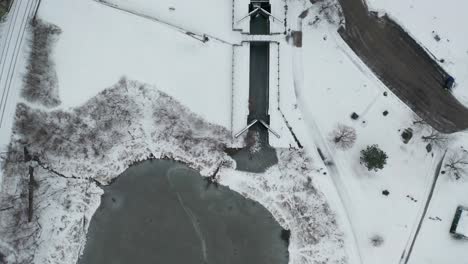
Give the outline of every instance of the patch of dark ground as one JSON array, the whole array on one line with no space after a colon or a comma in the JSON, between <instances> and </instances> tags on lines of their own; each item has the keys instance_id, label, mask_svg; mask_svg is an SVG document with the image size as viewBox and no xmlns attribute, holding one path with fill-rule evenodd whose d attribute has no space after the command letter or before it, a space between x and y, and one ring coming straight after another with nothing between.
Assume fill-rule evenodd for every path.
<instances>
[{"instance_id":1,"label":"patch of dark ground","mask_svg":"<svg viewBox=\"0 0 468 264\"><path fill-rule=\"evenodd\" d=\"M437 62L435 57L431 55L394 21L387 16L379 17L373 12L369 12L368 8L362 0L339 0L346 20L346 26L339 29L340 35L351 48L378 77L390 89L407 105L430 125L441 132L446 133L452 133L468 128L468 109L461 104L450 92L444 90L443 85L448 75Z\"/></svg>"},{"instance_id":2,"label":"patch of dark ground","mask_svg":"<svg viewBox=\"0 0 468 264\"><path fill-rule=\"evenodd\" d=\"M233 158L236 162L236 169L242 171L257 173L261 173L266 171L270 167L278 163L278 159L276 154L276 150L269 145L267 140L268 136L268 131L262 131L261 135L259 130L266 129L257 123L248 132L246 139L246 147L239 149L230 148L225 150L226 153ZM256 136L257 133L261 136Z\"/></svg>"}]
</instances>

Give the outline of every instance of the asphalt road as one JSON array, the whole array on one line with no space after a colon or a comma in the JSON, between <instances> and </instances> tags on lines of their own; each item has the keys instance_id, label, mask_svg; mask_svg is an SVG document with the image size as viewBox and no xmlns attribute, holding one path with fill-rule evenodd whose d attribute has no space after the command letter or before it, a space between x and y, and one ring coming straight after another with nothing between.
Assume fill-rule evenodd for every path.
<instances>
[{"instance_id":1,"label":"asphalt road","mask_svg":"<svg viewBox=\"0 0 468 264\"><path fill-rule=\"evenodd\" d=\"M340 28L339 32L341 36L351 48L379 78L390 89L415 112L429 124L441 132L452 133L468 128L468 108L464 107L453 95L443 89L444 82L448 75L427 52L396 23L386 16L379 18L374 14L368 12L368 8L362 0L339 0L346 18L346 28Z\"/></svg>"}]
</instances>

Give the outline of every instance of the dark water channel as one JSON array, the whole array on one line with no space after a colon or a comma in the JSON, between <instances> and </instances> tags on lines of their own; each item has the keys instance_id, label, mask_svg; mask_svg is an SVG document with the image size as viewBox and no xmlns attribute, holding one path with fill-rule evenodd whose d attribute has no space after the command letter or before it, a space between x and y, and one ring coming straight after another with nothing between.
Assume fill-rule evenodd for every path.
<instances>
[{"instance_id":1,"label":"dark water channel","mask_svg":"<svg viewBox=\"0 0 468 264\"><path fill-rule=\"evenodd\" d=\"M256 119L261 120L270 125L269 108L269 72L270 42L250 42L249 83L249 110L248 123L249 123ZM259 13L253 14L250 19L250 34L268 35L270 31L269 17L260 12ZM261 145L268 146L268 129L259 123L251 127L251 130L259 133ZM266 2L261 4L262 9L268 11L272 11L269 3ZM248 10L256 8L251 3Z\"/></svg>"},{"instance_id":2,"label":"dark water channel","mask_svg":"<svg viewBox=\"0 0 468 264\"><path fill-rule=\"evenodd\" d=\"M249 113L247 123L248 124L255 120L261 120L267 124L270 125L269 106L269 74L270 52L270 42L250 42L250 59L249 64L250 68L249 75ZM253 172L258 173L263 172L278 162L276 152L269 144L269 130L259 122L249 128L247 136L247 148L229 150L229 155L236 161L238 170ZM252 14L250 18L250 33L254 35L268 35L270 31L269 17L264 13L258 12ZM249 13L259 7L268 12L271 12L271 5L266 1L261 3L251 3L249 6Z\"/></svg>"},{"instance_id":3,"label":"dark water channel","mask_svg":"<svg viewBox=\"0 0 468 264\"><path fill-rule=\"evenodd\" d=\"M100 206L91 220L87 243L78 264L131 264L136 263L193 264L284 264L288 263L287 244L281 238L282 229L269 212L259 204L236 193L225 187L210 185L195 171L177 162L161 160L153 160L133 166L126 171L112 184L104 188L105 192Z\"/></svg>"}]
</instances>

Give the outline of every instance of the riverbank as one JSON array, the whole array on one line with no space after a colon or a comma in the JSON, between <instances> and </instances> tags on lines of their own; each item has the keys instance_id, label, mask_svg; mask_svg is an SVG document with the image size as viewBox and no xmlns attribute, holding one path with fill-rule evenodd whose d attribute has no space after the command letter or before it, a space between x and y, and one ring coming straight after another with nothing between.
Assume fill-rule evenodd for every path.
<instances>
[{"instance_id":1,"label":"riverbank","mask_svg":"<svg viewBox=\"0 0 468 264\"><path fill-rule=\"evenodd\" d=\"M84 245L91 217L100 203L101 188L95 183L108 184L136 161L146 159L150 154L155 158L166 157L184 162L204 176L212 176L215 171L219 170L215 178L219 182L260 203L270 211L283 228L291 230L290 247L290 263L308 263L312 259L336 259L338 263L345 262L342 234L325 197L314 184L314 180L322 175L317 164L304 153L297 150L280 150L279 163L263 174L252 174L235 170L235 163L223 150L231 141L230 133L223 128L206 122L170 97L150 86L133 81L121 80L117 85L104 91L84 105L69 111L45 111L33 108L25 104L19 105L10 148L10 155L4 165L5 177L0 205L6 209L0 212L1 236L3 240L2 252L9 253L8 257L18 262L38 263L42 262L61 263L75 263ZM30 205L26 196L29 184L34 184L34 204ZM35 161L25 162L24 147L25 143L30 155L41 161L42 166ZM36 167L33 182L26 177L29 166ZM33 205L32 221L28 222L23 214ZM249 177L256 180L255 185L247 185ZM255 191L254 186L268 189ZM269 194L274 188L281 191ZM13 225L14 229L5 228Z\"/></svg>"}]
</instances>

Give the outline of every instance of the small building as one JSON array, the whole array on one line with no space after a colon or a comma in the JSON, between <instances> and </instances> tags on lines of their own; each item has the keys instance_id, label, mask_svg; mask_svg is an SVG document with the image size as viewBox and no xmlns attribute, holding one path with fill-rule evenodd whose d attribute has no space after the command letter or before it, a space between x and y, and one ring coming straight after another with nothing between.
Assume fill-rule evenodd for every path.
<instances>
[{"instance_id":1,"label":"small building","mask_svg":"<svg viewBox=\"0 0 468 264\"><path fill-rule=\"evenodd\" d=\"M468 208L466 207L458 206L458 207L455 213L455 217L454 218L450 229L450 233L451 233L457 238L459 238L468 239Z\"/></svg>"}]
</instances>

